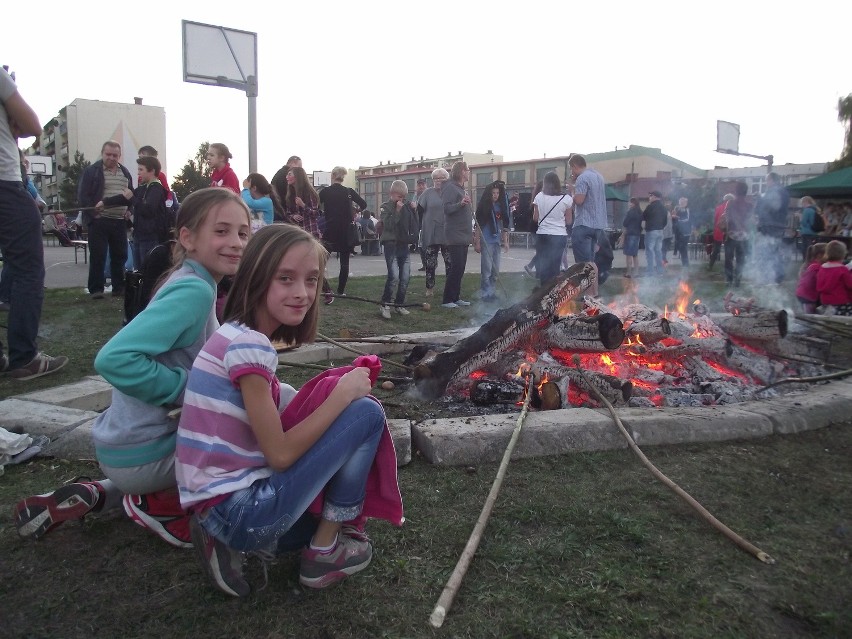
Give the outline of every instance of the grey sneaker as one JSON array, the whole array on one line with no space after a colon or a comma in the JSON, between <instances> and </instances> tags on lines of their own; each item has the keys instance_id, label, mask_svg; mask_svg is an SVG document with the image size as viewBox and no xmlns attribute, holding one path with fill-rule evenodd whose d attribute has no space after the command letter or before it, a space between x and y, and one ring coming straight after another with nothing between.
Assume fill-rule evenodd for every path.
<instances>
[{"instance_id":1,"label":"grey sneaker","mask_svg":"<svg viewBox=\"0 0 852 639\"><path fill-rule=\"evenodd\" d=\"M386 319L391 319L391 311L389 306L382 305L380 309L380 313L383 318Z\"/></svg>"},{"instance_id":2,"label":"grey sneaker","mask_svg":"<svg viewBox=\"0 0 852 639\"><path fill-rule=\"evenodd\" d=\"M334 584L366 568L370 563L372 556L372 545L367 541L361 541L343 534L339 534L337 544L334 550L329 553L323 554L308 547L302 551L299 580L302 585L312 588L324 588Z\"/></svg>"},{"instance_id":3,"label":"grey sneaker","mask_svg":"<svg viewBox=\"0 0 852 639\"><path fill-rule=\"evenodd\" d=\"M451 302L441 304L442 309L443 308L450 309L454 309L459 307L457 303Z\"/></svg>"},{"instance_id":4,"label":"grey sneaker","mask_svg":"<svg viewBox=\"0 0 852 639\"><path fill-rule=\"evenodd\" d=\"M9 371L8 375L13 378L22 381L29 380L56 372L65 366L68 362L68 358L64 356L52 357L39 351L30 363L22 367Z\"/></svg>"},{"instance_id":5,"label":"grey sneaker","mask_svg":"<svg viewBox=\"0 0 852 639\"><path fill-rule=\"evenodd\" d=\"M454 301L457 306L470 306L471 302L459 299L459 300Z\"/></svg>"},{"instance_id":6,"label":"grey sneaker","mask_svg":"<svg viewBox=\"0 0 852 639\"><path fill-rule=\"evenodd\" d=\"M400 306L396 307L396 311L401 315L405 316L410 315L410 311L407 308Z\"/></svg>"},{"instance_id":7,"label":"grey sneaker","mask_svg":"<svg viewBox=\"0 0 852 639\"><path fill-rule=\"evenodd\" d=\"M243 597L250 594L251 589L243 574L243 554L232 549L208 533L200 524L196 516L192 516L190 520L190 530L195 553L208 577L215 587L226 594L238 597Z\"/></svg>"}]
</instances>

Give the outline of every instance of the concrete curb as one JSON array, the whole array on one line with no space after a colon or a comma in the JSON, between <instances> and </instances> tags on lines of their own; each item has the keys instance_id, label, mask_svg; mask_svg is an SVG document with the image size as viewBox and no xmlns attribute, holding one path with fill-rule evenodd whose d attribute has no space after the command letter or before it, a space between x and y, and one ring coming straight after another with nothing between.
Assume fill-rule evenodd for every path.
<instances>
[{"instance_id":1,"label":"concrete curb","mask_svg":"<svg viewBox=\"0 0 852 639\"><path fill-rule=\"evenodd\" d=\"M788 434L817 429L848 419L852 412L852 377L812 386L807 390L776 397L731 405L696 408L659 409L623 408L616 411L639 446L722 441ZM110 403L111 386L101 377L90 377L73 384L13 397L0 401L0 426L9 430L18 426L30 435L47 435L53 442L44 454L64 459L95 459L91 430L93 421ZM435 419L415 424L406 419L389 420L399 466L409 463L414 449L431 463L437 465L472 465L495 462L501 459L519 415L515 412L499 415ZM529 413L513 457L519 458L624 448L628 446L605 409L573 408ZM351 361L353 353L332 345L318 343L280 354L279 362L308 363L330 360ZM473 328L454 331L387 336L452 344L470 333ZM358 342L351 345L361 351L379 354L409 350L410 344L376 344Z\"/></svg>"}]
</instances>

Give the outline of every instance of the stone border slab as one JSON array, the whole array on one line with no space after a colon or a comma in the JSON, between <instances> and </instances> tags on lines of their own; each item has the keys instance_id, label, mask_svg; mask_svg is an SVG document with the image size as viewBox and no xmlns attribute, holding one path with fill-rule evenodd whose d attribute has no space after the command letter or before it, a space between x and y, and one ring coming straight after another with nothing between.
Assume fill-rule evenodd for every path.
<instances>
[{"instance_id":1,"label":"stone border slab","mask_svg":"<svg viewBox=\"0 0 852 639\"><path fill-rule=\"evenodd\" d=\"M429 462L438 465L471 465L498 461L502 458L520 413L434 419L412 425L412 440L415 447ZM512 458L520 458L562 454L571 452L626 448L626 442L613 425L609 418L590 409L579 408L553 411L534 412L528 413Z\"/></svg>"},{"instance_id":2,"label":"stone border slab","mask_svg":"<svg viewBox=\"0 0 852 639\"><path fill-rule=\"evenodd\" d=\"M83 410L101 412L111 404L112 386L101 377L88 377L78 382L16 396L17 399Z\"/></svg>"},{"instance_id":3,"label":"stone border slab","mask_svg":"<svg viewBox=\"0 0 852 639\"><path fill-rule=\"evenodd\" d=\"M846 419L852 414L852 380L848 379L814 387L810 390L792 393L764 400L756 400L737 405L744 410L766 416L771 421L775 434L791 434L809 430L815 430Z\"/></svg>"},{"instance_id":4,"label":"stone border slab","mask_svg":"<svg viewBox=\"0 0 852 639\"><path fill-rule=\"evenodd\" d=\"M0 426L9 430L16 426L20 426L24 432L30 435L46 435L52 440L82 424L97 417L97 412L88 411L13 398L0 401Z\"/></svg>"}]
</instances>

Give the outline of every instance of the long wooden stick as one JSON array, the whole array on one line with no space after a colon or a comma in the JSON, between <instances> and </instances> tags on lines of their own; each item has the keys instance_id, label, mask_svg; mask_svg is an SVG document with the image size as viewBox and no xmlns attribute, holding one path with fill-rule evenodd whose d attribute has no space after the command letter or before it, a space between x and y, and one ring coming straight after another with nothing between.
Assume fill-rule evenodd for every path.
<instances>
[{"instance_id":1,"label":"long wooden stick","mask_svg":"<svg viewBox=\"0 0 852 639\"><path fill-rule=\"evenodd\" d=\"M341 343L317 332L316 336L324 341L343 349L359 355L369 355L369 354ZM397 362L379 357L378 359L382 362L388 364L404 369L409 372L413 372L413 368Z\"/></svg>"},{"instance_id":2,"label":"long wooden stick","mask_svg":"<svg viewBox=\"0 0 852 639\"><path fill-rule=\"evenodd\" d=\"M383 302L379 300L373 300L366 298L344 294L333 294L332 292L331 296L338 299L358 301L370 303L375 305L401 308L408 307L414 307L421 308L426 311L431 310L431 305L428 303L419 303L399 304L391 302Z\"/></svg>"},{"instance_id":3,"label":"long wooden stick","mask_svg":"<svg viewBox=\"0 0 852 639\"><path fill-rule=\"evenodd\" d=\"M491 488L479 517L464 549L429 619L430 624L437 629L441 627L459 589L481 539L503 481L511 456L519 437L521 429L527 414L534 387L534 377L530 374L528 382L526 397L522 409Z\"/></svg>"},{"instance_id":4,"label":"long wooden stick","mask_svg":"<svg viewBox=\"0 0 852 639\"><path fill-rule=\"evenodd\" d=\"M818 376L806 377L794 377L782 379L762 387L754 392L758 393L779 385L787 383L812 383L837 379L852 375L852 369L848 369L837 372Z\"/></svg>"},{"instance_id":5,"label":"long wooden stick","mask_svg":"<svg viewBox=\"0 0 852 639\"><path fill-rule=\"evenodd\" d=\"M592 385L587 380L587 384L596 398L604 404L631 449L654 476L690 505L706 521L739 547L763 562L769 564L775 564L775 559L740 536L721 522L685 491L653 465L640 449L624 426L611 403ZM581 368L579 356L574 355L573 360L576 367L585 380L587 378L585 371Z\"/></svg>"},{"instance_id":6,"label":"long wooden stick","mask_svg":"<svg viewBox=\"0 0 852 639\"><path fill-rule=\"evenodd\" d=\"M279 369L288 367L301 368L322 371L328 370L332 367L306 363L286 362L288 363L279 363L277 367ZM382 375L378 375L377 380L382 381L391 381L395 383L405 383L409 384L413 382L413 378Z\"/></svg>"}]
</instances>

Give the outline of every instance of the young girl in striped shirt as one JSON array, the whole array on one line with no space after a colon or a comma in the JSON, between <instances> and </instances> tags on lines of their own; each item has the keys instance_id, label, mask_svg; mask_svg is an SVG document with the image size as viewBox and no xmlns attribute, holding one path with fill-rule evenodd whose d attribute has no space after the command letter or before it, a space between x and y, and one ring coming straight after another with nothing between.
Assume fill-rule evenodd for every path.
<instances>
[{"instance_id":1,"label":"young girl in striped shirt","mask_svg":"<svg viewBox=\"0 0 852 639\"><path fill-rule=\"evenodd\" d=\"M299 403L296 391L276 378L278 358L272 340L296 345L313 340L318 323L317 293L328 252L305 230L286 224L263 227L250 241L224 310L223 324L201 350L190 373L178 434L176 470L182 505L194 514L190 523L196 554L215 587L232 596L246 596L251 590L243 574L243 553L257 551L275 554L307 545L301 556L300 583L311 588L323 588L367 567L373 550L363 531L343 526L361 516L368 476L387 425L379 402L368 396L376 371L357 365L333 380L325 397L317 399L288 430L285 407ZM307 510L323 489L321 514L315 519Z\"/></svg>"}]
</instances>

